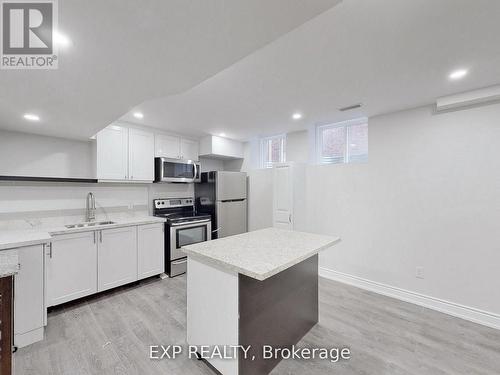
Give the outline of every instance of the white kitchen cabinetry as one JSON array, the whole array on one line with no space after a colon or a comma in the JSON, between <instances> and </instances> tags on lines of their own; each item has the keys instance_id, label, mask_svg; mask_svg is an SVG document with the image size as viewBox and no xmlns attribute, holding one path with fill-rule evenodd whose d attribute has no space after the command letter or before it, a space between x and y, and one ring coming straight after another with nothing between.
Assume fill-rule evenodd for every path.
<instances>
[{"instance_id":1,"label":"white kitchen cabinetry","mask_svg":"<svg viewBox=\"0 0 500 375\"><path fill-rule=\"evenodd\" d=\"M151 224L137 227L137 242L138 246L137 250L138 256L138 263L137 267L138 279L141 279L159 274L164 272L164 224Z\"/></svg>"},{"instance_id":2,"label":"white kitchen cabinetry","mask_svg":"<svg viewBox=\"0 0 500 375\"><path fill-rule=\"evenodd\" d=\"M112 125L99 132L96 137L97 143L97 178L100 180L128 180L128 129L124 127Z\"/></svg>"},{"instance_id":3,"label":"white kitchen cabinetry","mask_svg":"<svg viewBox=\"0 0 500 375\"><path fill-rule=\"evenodd\" d=\"M199 142L188 139L181 138L180 144L181 154L181 159L186 160L191 160L198 161L199 157Z\"/></svg>"},{"instance_id":4,"label":"white kitchen cabinetry","mask_svg":"<svg viewBox=\"0 0 500 375\"><path fill-rule=\"evenodd\" d=\"M200 141L200 156L215 158L226 159L234 159L243 158L243 143L238 141L216 136L207 136Z\"/></svg>"},{"instance_id":5,"label":"white kitchen cabinetry","mask_svg":"<svg viewBox=\"0 0 500 375\"><path fill-rule=\"evenodd\" d=\"M98 266L98 292L129 283L137 280L137 227L133 227L127 227L112 229L102 230L98 232L99 239L98 248L98 258L97 262Z\"/></svg>"},{"instance_id":6,"label":"white kitchen cabinetry","mask_svg":"<svg viewBox=\"0 0 500 375\"><path fill-rule=\"evenodd\" d=\"M155 157L162 157L172 159L193 160L198 161L199 157L199 143L193 140L176 136L161 134L155 134Z\"/></svg>"},{"instance_id":7,"label":"white kitchen cabinetry","mask_svg":"<svg viewBox=\"0 0 500 375\"><path fill-rule=\"evenodd\" d=\"M97 232L82 232L79 233L55 236L51 244L46 252L46 286L47 306L51 306L59 304L92 294L97 292Z\"/></svg>"},{"instance_id":8,"label":"white kitchen cabinetry","mask_svg":"<svg viewBox=\"0 0 500 375\"><path fill-rule=\"evenodd\" d=\"M99 132L96 137L97 145L97 179L103 181L138 182L152 182L154 179L154 133L132 128L115 125L111 125Z\"/></svg>"},{"instance_id":9,"label":"white kitchen cabinetry","mask_svg":"<svg viewBox=\"0 0 500 375\"><path fill-rule=\"evenodd\" d=\"M154 181L154 134L152 133L136 129L129 129L129 142L128 153L129 157L128 161L129 171L129 179L135 181Z\"/></svg>"},{"instance_id":10,"label":"white kitchen cabinetry","mask_svg":"<svg viewBox=\"0 0 500 375\"><path fill-rule=\"evenodd\" d=\"M155 157L161 157L173 159L181 159L180 144L180 138L176 136L165 135L161 134L155 134Z\"/></svg>"},{"instance_id":11,"label":"white kitchen cabinetry","mask_svg":"<svg viewBox=\"0 0 500 375\"><path fill-rule=\"evenodd\" d=\"M300 230L305 231L306 220L305 213L305 182L306 178L305 173L305 165L298 163L285 163L281 164L276 164L273 168L273 226L281 229Z\"/></svg>"},{"instance_id":12,"label":"white kitchen cabinetry","mask_svg":"<svg viewBox=\"0 0 500 375\"><path fill-rule=\"evenodd\" d=\"M17 249L20 268L18 273L14 276L14 344L18 347L23 347L35 342L43 339L43 330L46 311L44 297L44 245L37 245Z\"/></svg>"}]
</instances>

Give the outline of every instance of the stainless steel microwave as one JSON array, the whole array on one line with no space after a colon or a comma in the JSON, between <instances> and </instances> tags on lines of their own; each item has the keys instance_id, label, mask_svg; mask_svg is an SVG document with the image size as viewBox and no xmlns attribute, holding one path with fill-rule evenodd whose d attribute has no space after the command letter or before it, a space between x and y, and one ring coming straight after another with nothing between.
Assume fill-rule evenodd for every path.
<instances>
[{"instance_id":1,"label":"stainless steel microwave","mask_svg":"<svg viewBox=\"0 0 500 375\"><path fill-rule=\"evenodd\" d=\"M156 157L155 160L155 182L169 182L188 183L199 182L201 173L199 163L191 160L179 160Z\"/></svg>"}]
</instances>

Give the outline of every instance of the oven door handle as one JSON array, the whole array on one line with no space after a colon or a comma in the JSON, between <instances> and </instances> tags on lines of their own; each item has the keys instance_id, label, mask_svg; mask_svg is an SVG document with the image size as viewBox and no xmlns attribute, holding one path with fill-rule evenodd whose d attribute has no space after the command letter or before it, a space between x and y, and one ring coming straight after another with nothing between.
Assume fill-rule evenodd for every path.
<instances>
[{"instance_id":1,"label":"oven door handle","mask_svg":"<svg viewBox=\"0 0 500 375\"><path fill-rule=\"evenodd\" d=\"M210 219L203 219L205 220L200 220L187 222L181 223L175 223L171 224L171 227L188 226L196 224L207 223L208 223L212 220Z\"/></svg>"}]
</instances>

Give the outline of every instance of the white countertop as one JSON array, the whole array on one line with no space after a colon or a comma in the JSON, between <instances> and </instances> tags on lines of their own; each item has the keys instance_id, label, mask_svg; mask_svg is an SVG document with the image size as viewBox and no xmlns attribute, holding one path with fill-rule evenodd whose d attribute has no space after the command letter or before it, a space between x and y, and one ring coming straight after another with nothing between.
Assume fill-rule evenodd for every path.
<instances>
[{"instance_id":1,"label":"white countertop","mask_svg":"<svg viewBox=\"0 0 500 375\"><path fill-rule=\"evenodd\" d=\"M6 231L0 231L0 250L9 249L46 243L50 241L52 237L49 233L45 231L35 230L10 230ZM0 254L4 253L2 251Z\"/></svg>"},{"instance_id":2,"label":"white countertop","mask_svg":"<svg viewBox=\"0 0 500 375\"><path fill-rule=\"evenodd\" d=\"M11 276L15 274L19 271L19 267L18 254L17 250L6 250L4 251L0 251L0 277Z\"/></svg>"},{"instance_id":3,"label":"white countertop","mask_svg":"<svg viewBox=\"0 0 500 375\"><path fill-rule=\"evenodd\" d=\"M264 229L219 239L186 246L182 248L187 255L201 261L218 266L229 271L237 272L261 281L266 279L297 264L340 241L340 238L315 234L271 228Z\"/></svg>"},{"instance_id":4,"label":"white countertop","mask_svg":"<svg viewBox=\"0 0 500 375\"><path fill-rule=\"evenodd\" d=\"M129 226L161 223L166 222L164 218L149 216L141 216L137 217L133 217L116 219L110 218L110 221L114 222L113 224L101 225L92 227L74 228L67 228L63 225L50 227L40 227L36 229L2 230L0 230L0 250L10 249L27 246L35 245L50 242L53 236L73 233L108 229Z\"/></svg>"}]
</instances>

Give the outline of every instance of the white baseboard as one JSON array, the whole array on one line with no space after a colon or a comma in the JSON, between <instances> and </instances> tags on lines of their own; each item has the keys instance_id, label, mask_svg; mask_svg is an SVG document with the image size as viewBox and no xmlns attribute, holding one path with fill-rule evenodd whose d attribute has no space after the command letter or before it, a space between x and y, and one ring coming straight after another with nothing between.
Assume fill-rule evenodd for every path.
<instances>
[{"instance_id":1,"label":"white baseboard","mask_svg":"<svg viewBox=\"0 0 500 375\"><path fill-rule=\"evenodd\" d=\"M327 268L319 267L319 276L333 280L390 297L431 309L453 316L496 329L500 329L500 315L447 301L391 286L336 271Z\"/></svg>"}]
</instances>

